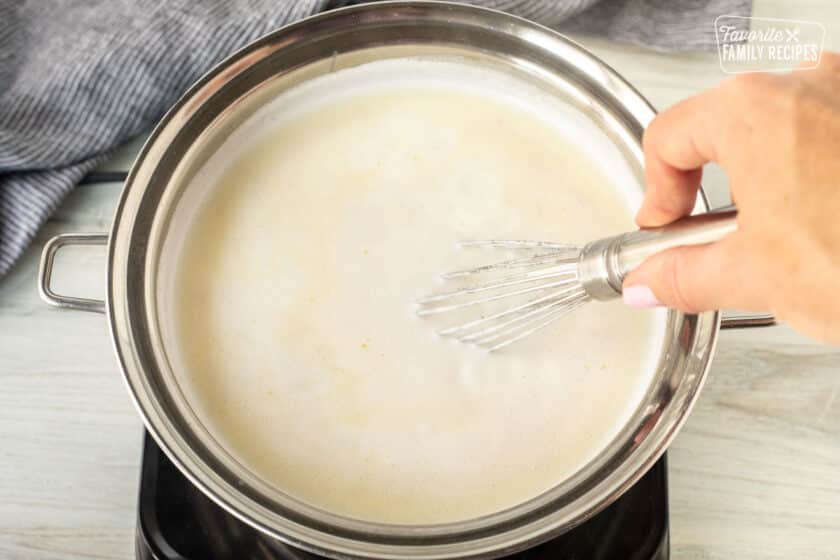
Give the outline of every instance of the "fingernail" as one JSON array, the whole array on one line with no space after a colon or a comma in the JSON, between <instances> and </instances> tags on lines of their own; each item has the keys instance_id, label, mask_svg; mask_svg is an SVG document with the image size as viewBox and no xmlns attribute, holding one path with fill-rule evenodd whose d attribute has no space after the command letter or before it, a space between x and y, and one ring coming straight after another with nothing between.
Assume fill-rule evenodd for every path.
<instances>
[{"instance_id":1,"label":"fingernail","mask_svg":"<svg viewBox=\"0 0 840 560\"><path fill-rule=\"evenodd\" d=\"M630 307L637 308L651 308L663 305L658 300L650 288L644 285L628 286L623 288L623 302Z\"/></svg>"}]
</instances>

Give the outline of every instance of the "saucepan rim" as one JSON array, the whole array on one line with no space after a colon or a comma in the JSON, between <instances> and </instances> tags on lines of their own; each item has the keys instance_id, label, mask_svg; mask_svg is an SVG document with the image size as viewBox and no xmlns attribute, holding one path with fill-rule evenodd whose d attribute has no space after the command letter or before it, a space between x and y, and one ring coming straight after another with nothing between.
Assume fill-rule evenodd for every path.
<instances>
[{"instance_id":1,"label":"saucepan rim","mask_svg":"<svg viewBox=\"0 0 840 560\"><path fill-rule=\"evenodd\" d=\"M351 520L290 500L266 496L248 474L239 470L177 413L165 381L165 361L155 337L153 270L165 224L158 212L179 187L174 175L199 136L225 118L225 111L240 101L231 84L261 82L256 70L281 59L298 61L283 69L288 73L306 66L299 61L336 59L363 49L411 48L412 43L435 45L435 33L441 34L440 44L495 56L494 50L513 49L521 61L549 74L561 66L570 73L562 78L588 86L596 102L609 107L618 133L625 135L636 159L640 158L641 132L655 113L647 101L612 69L571 40L531 22L493 10L445 2L408 2L358 5L317 15L276 31L239 50L196 83L167 114L145 144L130 173L116 211L109 242L106 308L114 346L128 389L150 433L167 456L201 490L230 513L278 540L327 556L377 558L483 558L508 554L549 538L584 521L614 501L649 469L665 450L687 416L705 379L717 338L721 315L715 311L693 316L670 312L655 396L658 404L638 413L645 420L631 430L640 440L619 459L605 457L599 469L577 479L582 488L578 496L567 497L567 507L557 507L558 499L524 503L511 510L462 523L427 526L388 525ZM345 50L323 50L337 36ZM709 208L703 196L697 207Z\"/></svg>"}]
</instances>

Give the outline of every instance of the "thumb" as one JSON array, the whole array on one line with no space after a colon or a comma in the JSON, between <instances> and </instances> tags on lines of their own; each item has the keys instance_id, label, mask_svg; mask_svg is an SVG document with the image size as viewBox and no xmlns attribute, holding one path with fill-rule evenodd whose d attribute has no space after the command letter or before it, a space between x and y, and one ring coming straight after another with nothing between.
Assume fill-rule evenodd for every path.
<instances>
[{"instance_id":1,"label":"thumb","mask_svg":"<svg viewBox=\"0 0 840 560\"><path fill-rule=\"evenodd\" d=\"M754 309L761 308L760 295L756 289L756 283L750 280L751 273L736 233L714 243L704 245L677 247L657 254L649 258L627 276L624 282L623 295L624 302L631 307L651 307L662 305L692 313L724 308Z\"/></svg>"}]
</instances>

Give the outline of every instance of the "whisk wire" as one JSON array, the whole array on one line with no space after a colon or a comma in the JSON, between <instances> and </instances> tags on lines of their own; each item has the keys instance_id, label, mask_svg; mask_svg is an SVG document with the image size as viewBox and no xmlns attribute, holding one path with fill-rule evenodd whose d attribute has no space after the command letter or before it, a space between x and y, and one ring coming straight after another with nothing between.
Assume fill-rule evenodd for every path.
<instances>
[{"instance_id":1,"label":"whisk wire","mask_svg":"<svg viewBox=\"0 0 840 560\"><path fill-rule=\"evenodd\" d=\"M510 315L516 314L535 307L539 307L543 304L548 304L560 300L564 300L568 295L577 296L577 289L573 287L566 289L558 290L536 300L530 301L519 305L466 323L443 329L438 331L439 335L461 338L462 333L471 331L475 328L495 321ZM518 318L522 318L521 314Z\"/></svg>"},{"instance_id":2,"label":"whisk wire","mask_svg":"<svg viewBox=\"0 0 840 560\"><path fill-rule=\"evenodd\" d=\"M547 274L515 279L506 279L486 284L474 286L440 294L419 300L416 302L420 307L417 312L421 316L446 312L487 303L509 297L522 295L568 284L569 280L574 278L575 274L574 266L561 270L557 270ZM501 293L483 296L463 302L446 305L439 305L439 303L463 296L518 286L531 283L538 280L551 280L547 282Z\"/></svg>"},{"instance_id":3,"label":"whisk wire","mask_svg":"<svg viewBox=\"0 0 840 560\"><path fill-rule=\"evenodd\" d=\"M543 321L526 330L521 330L509 337L504 339L497 343L488 347L488 351L494 351L499 350L548 326L558 319L562 317L585 304L589 300L584 294L580 299L571 304L566 307L561 308L552 313ZM481 344L486 344L486 340L478 343Z\"/></svg>"},{"instance_id":4,"label":"whisk wire","mask_svg":"<svg viewBox=\"0 0 840 560\"><path fill-rule=\"evenodd\" d=\"M574 244L529 240L463 240L457 243L460 248L481 248L504 249L531 249L540 248L563 249L575 251L579 251L580 247Z\"/></svg>"},{"instance_id":5,"label":"whisk wire","mask_svg":"<svg viewBox=\"0 0 840 560\"><path fill-rule=\"evenodd\" d=\"M493 350L498 350L545 327L587 301L589 296L578 281L578 264L581 248L575 245L542 241L514 240L481 240L460 242L459 246L466 248L489 249L528 252L532 254L444 274L440 278L446 282L472 280L462 287L431 295L417 301L417 313L422 316L450 314L458 317L474 308L481 316L437 330L439 335Z\"/></svg>"},{"instance_id":6,"label":"whisk wire","mask_svg":"<svg viewBox=\"0 0 840 560\"><path fill-rule=\"evenodd\" d=\"M555 265L559 263L575 263L578 257L577 253L572 254L567 251L538 254L533 256L514 259L463 270L446 273L441 275L441 279L447 280L490 272L501 269L511 269L532 267L544 264Z\"/></svg>"},{"instance_id":7,"label":"whisk wire","mask_svg":"<svg viewBox=\"0 0 840 560\"><path fill-rule=\"evenodd\" d=\"M561 297L554 296L540 303L535 302L527 305L531 310L524 313L505 313L505 315L514 314L512 318L471 333L456 337L463 342L475 342L481 344L485 344L509 333L525 327L546 314L553 309L559 306L568 304L583 296L579 291L574 290Z\"/></svg>"}]
</instances>

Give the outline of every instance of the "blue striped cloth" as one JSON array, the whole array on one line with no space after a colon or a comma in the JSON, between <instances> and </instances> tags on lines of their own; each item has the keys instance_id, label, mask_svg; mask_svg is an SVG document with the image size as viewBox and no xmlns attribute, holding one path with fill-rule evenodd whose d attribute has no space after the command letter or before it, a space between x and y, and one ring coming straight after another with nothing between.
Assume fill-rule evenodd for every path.
<instances>
[{"instance_id":1,"label":"blue striped cloth","mask_svg":"<svg viewBox=\"0 0 840 560\"><path fill-rule=\"evenodd\" d=\"M286 23L348 2L313 0L0 0L0 277L6 273L71 189L119 145L148 130L193 82L232 51ZM515 13L555 27L608 36L615 39L664 50L706 49L714 46L713 19L720 14L750 15L750 0L478 0L474 3Z\"/></svg>"}]
</instances>

